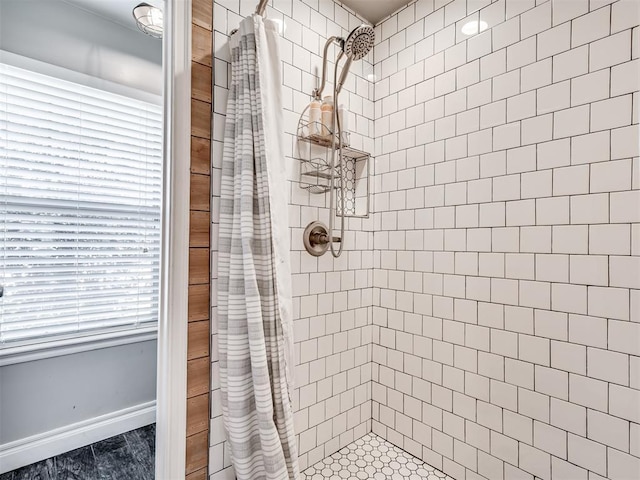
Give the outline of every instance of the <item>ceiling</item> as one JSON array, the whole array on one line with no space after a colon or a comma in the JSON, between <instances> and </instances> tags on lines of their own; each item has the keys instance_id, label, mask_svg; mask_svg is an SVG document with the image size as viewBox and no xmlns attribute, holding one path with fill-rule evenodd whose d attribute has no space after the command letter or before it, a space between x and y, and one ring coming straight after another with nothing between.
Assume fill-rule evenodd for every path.
<instances>
[{"instance_id":1,"label":"ceiling","mask_svg":"<svg viewBox=\"0 0 640 480\"><path fill-rule=\"evenodd\" d=\"M164 0L63 0L65 2L108 19L129 28L137 30L134 18L132 12L133 8L139 4L144 2L154 6L162 8Z\"/></svg>"},{"instance_id":2,"label":"ceiling","mask_svg":"<svg viewBox=\"0 0 640 480\"><path fill-rule=\"evenodd\" d=\"M389 15L411 2L408 0L341 0L343 4L347 6L359 14L367 20L373 25L375 25Z\"/></svg>"}]
</instances>

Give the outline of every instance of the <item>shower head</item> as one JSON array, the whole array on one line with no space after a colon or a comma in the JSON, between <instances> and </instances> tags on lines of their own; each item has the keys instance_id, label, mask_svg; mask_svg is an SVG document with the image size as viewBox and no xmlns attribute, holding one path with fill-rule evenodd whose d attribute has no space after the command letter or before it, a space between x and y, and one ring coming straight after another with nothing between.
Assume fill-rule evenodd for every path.
<instances>
[{"instance_id":1,"label":"shower head","mask_svg":"<svg viewBox=\"0 0 640 480\"><path fill-rule=\"evenodd\" d=\"M343 52L348 56L337 84L336 94L340 92L345 82L351 65L354 60L359 60L365 57L373 47L375 38L374 29L370 25L362 24L354 29L343 43Z\"/></svg>"},{"instance_id":2,"label":"shower head","mask_svg":"<svg viewBox=\"0 0 640 480\"><path fill-rule=\"evenodd\" d=\"M343 45L343 50L346 55L353 60L359 60L365 57L370 52L374 45L375 35L373 27L363 24L354 29L348 36Z\"/></svg>"},{"instance_id":3,"label":"shower head","mask_svg":"<svg viewBox=\"0 0 640 480\"><path fill-rule=\"evenodd\" d=\"M346 40L339 37L332 37L327 40L324 48L322 78L321 85L313 91L313 96L320 99L325 86L326 78L327 57L329 48L333 43L338 43L341 48L336 64L344 54L347 60L341 74L338 92L345 80L353 60L359 60L363 58L370 52L374 45L375 35L373 27L363 24L354 29L348 36Z\"/></svg>"}]
</instances>

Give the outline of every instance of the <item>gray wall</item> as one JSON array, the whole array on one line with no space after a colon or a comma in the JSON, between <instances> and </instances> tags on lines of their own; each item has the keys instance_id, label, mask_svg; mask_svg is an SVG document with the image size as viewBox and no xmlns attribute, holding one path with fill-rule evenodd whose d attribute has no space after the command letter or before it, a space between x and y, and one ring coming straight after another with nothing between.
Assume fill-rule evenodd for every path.
<instances>
[{"instance_id":1,"label":"gray wall","mask_svg":"<svg viewBox=\"0 0 640 480\"><path fill-rule=\"evenodd\" d=\"M156 341L147 341L141 343L118 346L13 365L0 368L0 445L9 442L154 400L156 395ZM162 94L162 46L160 41L58 0L0 0L0 49L158 95Z\"/></svg>"},{"instance_id":2,"label":"gray wall","mask_svg":"<svg viewBox=\"0 0 640 480\"><path fill-rule=\"evenodd\" d=\"M11 365L0 368L0 444L3 444L154 400L156 393L156 341L148 341Z\"/></svg>"}]
</instances>

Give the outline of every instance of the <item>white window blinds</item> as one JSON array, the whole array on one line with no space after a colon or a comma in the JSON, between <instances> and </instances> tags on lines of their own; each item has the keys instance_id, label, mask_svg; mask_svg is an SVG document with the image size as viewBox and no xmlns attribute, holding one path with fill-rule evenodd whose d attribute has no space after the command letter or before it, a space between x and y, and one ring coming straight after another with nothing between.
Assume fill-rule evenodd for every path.
<instances>
[{"instance_id":1,"label":"white window blinds","mask_svg":"<svg viewBox=\"0 0 640 480\"><path fill-rule=\"evenodd\" d=\"M103 329L136 328L157 321L160 249L160 216L162 173L162 112L160 106L0 63L0 287L4 288L0 301L0 348L21 341L90 333Z\"/></svg>"}]
</instances>

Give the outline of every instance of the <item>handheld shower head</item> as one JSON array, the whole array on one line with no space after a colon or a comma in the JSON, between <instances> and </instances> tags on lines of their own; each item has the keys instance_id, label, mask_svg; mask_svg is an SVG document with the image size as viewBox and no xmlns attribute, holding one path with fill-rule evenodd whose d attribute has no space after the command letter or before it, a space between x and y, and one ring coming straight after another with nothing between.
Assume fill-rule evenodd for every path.
<instances>
[{"instance_id":1,"label":"handheld shower head","mask_svg":"<svg viewBox=\"0 0 640 480\"><path fill-rule=\"evenodd\" d=\"M343 47L343 49L346 55L354 60L359 60L365 57L370 51L374 47L375 35L373 27L363 24L354 29L349 35L345 41Z\"/></svg>"},{"instance_id":2,"label":"handheld shower head","mask_svg":"<svg viewBox=\"0 0 640 480\"><path fill-rule=\"evenodd\" d=\"M338 43L341 48L340 54L336 62L337 63L343 55L346 55L347 60L341 74L340 81L340 88L346 79L350 67L353 60L359 60L366 56L373 47L375 38L374 28L368 25L362 24L354 29L348 36L346 40L339 37L330 37L327 41L324 48L322 78L321 85L313 91L313 96L320 99L325 86L326 80L327 57L329 48L333 43Z\"/></svg>"},{"instance_id":3,"label":"handheld shower head","mask_svg":"<svg viewBox=\"0 0 640 480\"><path fill-rule=\"evenodd\" d=\"M337 89L336 93L339 93L347 77L351 65L354 60L360 60L368 54L374 46L375 34L373 27L363 24L354 29L343 43L343 51L348 58L344 66L337 84Z\"/></svg>"}]
</instances>

